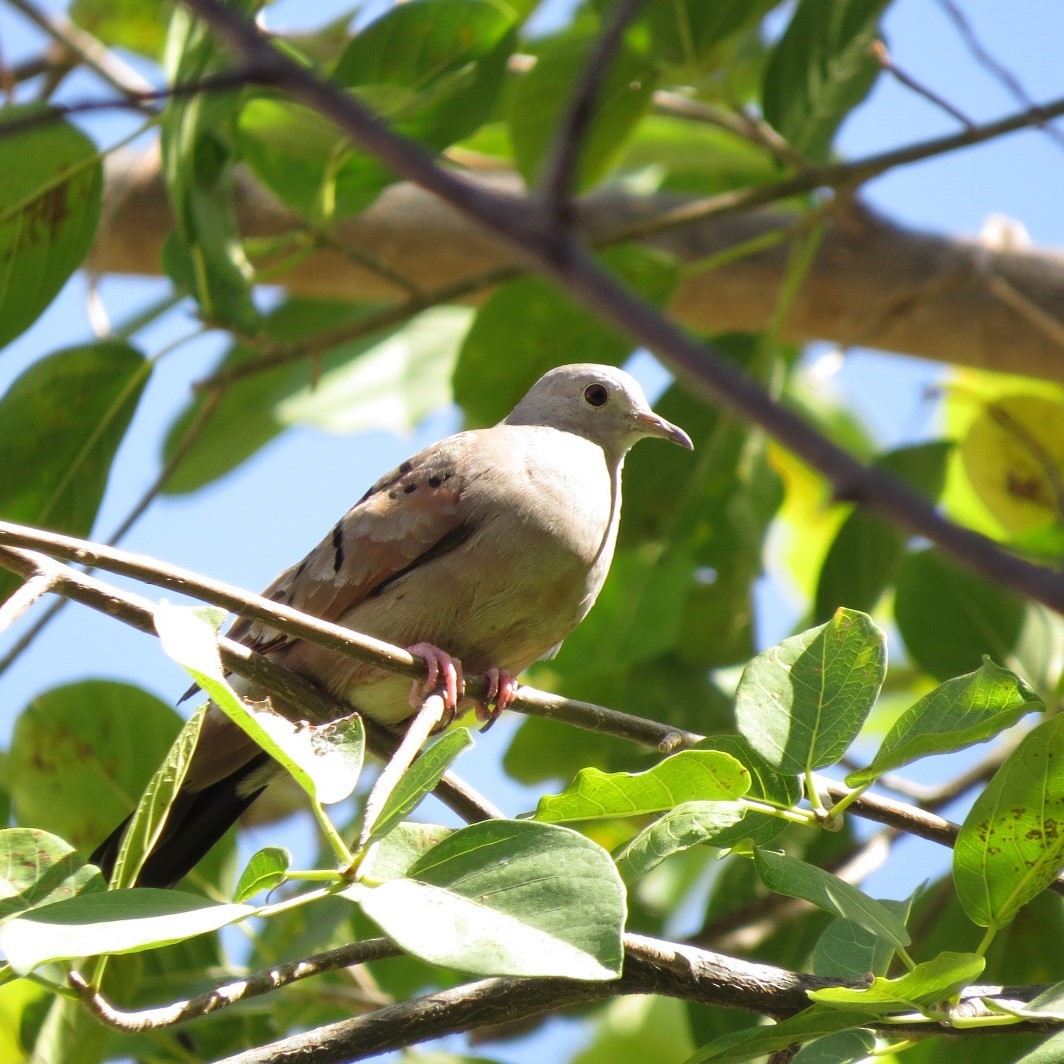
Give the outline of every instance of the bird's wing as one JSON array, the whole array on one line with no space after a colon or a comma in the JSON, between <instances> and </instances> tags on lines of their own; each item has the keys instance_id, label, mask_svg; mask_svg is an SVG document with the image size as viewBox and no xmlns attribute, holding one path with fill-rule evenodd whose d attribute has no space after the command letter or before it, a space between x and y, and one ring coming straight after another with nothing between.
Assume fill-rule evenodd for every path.
<instances>
[{"instance_id":1,"label":"bird's wing","mask_svg":"<svg viewBox=\"0 0 1064 1064\"><path fill-rule=\"evenodd\" d=\"M300 563L285 571L264 591L265 596L328 621L334 621L408 571L460 545L477 525L467 490L481 471L466 460L470 433L464 433L422 451L377 482ZM295 640L258 621L238 620L228 635L260 652L274 652Z\"/></svg>"}]
</instances>

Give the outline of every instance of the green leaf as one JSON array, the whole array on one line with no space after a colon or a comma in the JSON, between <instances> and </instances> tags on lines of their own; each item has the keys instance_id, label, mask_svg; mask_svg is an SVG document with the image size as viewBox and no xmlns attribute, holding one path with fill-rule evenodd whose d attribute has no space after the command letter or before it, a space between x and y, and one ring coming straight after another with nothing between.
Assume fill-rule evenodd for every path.
<instances>
[{"instance_id":1,"label":"green leaf","mask_svg":"<svg viewBox=\"0 0 1064 1064\"><path fill-rule=\"evenodd\" d=\"M801 0L784 34L772 52L764 75L762 109L766 119L808 160L817 164L826 160L834 134L844 118L868 94L881 68L868 50L877 33L879 16L888 0Z\"/></svg>"},{"instance_id":2,"label":"green leaf","mask_svg":"<svg viewBox=\"0 0 1064 1064\"><path fill-rule=\"evenodd\" d=\"M18 163L0 168L0 349L30 326L52 301L91 248L99 218L102 181L101 160L93 143L78 129L38 104L0 108L0 125L39 115L49 119L35 128L3 136L6 157Z\"/></svg>"},{"instance_id":3,"label":"green leaf","mask_svg":"<svg viewBox=\"0 0 1064 1064\"><path fill-rule=\"evenodd\" d=\"M557 976L593 980L613 979L619 973L623 955L621 938L625 917L625 893L614 864L605 851L578 833L555 825L493 820L461 829L442 841L411 867L407 879L391 880L372 887L359 883L345 891L401 948L430 963L482 974L525 976Z\"/></svg>"},{"instance_id":4,"label":"green leaf","mask_svg":"<svg viewBox=\"0 0 1064 1064\"><path fill-rule=\"evenodd\" d=\"M849 1029L867 1026L876 1019L874 1014L856 1011L833 1010L822 1006L814 1006L793 1016L770 1025L757 1027L727 1034L700 1048L688 1059L687 1064L747 1064L769 1053Z\"/></svg>"},{"instance_id":5,"label":"green leaf","mask_svg":"<svg viewBox=\"0 0 1064 1064\"><path fill-rule=\"evenodd\" d=\"M642 120L628 141L618 168L627 173L648 172L661 175L657 190L706 196L767 183L779 177L779 167L766 151L731 131L698 124L682 118L650 114Z\"/></svg>"},{"instance_id":6,"label":"green leaf","mask_svg":"<svg viewBox=\"0 0 1064 1064\"><path fill-rule=\"evenodd\" d=\"M746 808L741 802L719 801L689 801L677 805L640 832L616 853L616 862L620 873L625 882L630 883L648 873L670 855L700 844L716 844L716 836L742 820Z\"/></svg>"},{"instance_id":7,"label":"green leaf","mask_svg":"<svg viewBox=\"0 0 1064 1064\"><path fill-rule=\"evenodd\" d=\"M559 36L538 51L535 66L516 80L509 96L507 115L517 167L527 183L534 186L540 178L542 168L553 148L561 121L568 112L575 86L598 40L597 34ZM579 160L574 177L574 192L586 191L604 176L623 151L627 139L649 105L658 75L651 60L622 44L600 86L592 116L582 139Z\"/></svg>"},{"instance_id":8,"label":"green leaf","mask_svg":"<svg viewBox=\"0 0 1064 1064\"><path fill-rule=\"evenodd\" d=\"M287 879L287 873L291 865L291 854L285 849L274 845L260 850L253 855L241 874L234 891L234 901L238 903L245 902L259 893L272 890Z\"/></svg>"},{"instance_id":9,"label":"green leaf","mask_svg":"<svg viewBox=\"0 0 1064 1064\"><path fill-rule=\"evenodd\" d=\"M1000 667L984 657L983 665L975 672L947 681L924 696L899 717L885 737L869 767L847 775L847 785L854 787L870 782L891 769L932 754L948 753L991 738L1030 712L1044 711L1045 706L1027 683L1010 671Z\"/></svg>"},{"instance_id":10,"label":"green leaf","mask_svg":"<svg viewBox=\"0 0 1064 1064\"><path fill-rule=\"evenodd\" d=\"M643 773L605 773L592 767L582 770L571 785L558 795L548 795L540 798L535 815L537 821L550 823L631 816L668 810L684 802L728 800L742 797L750 787L750 774L733 756L719 751L686 750L668 757Z\"/></svg>"},{"instance_id":11,"label":"green leaf","mask_svg":"<svg viewBox=\"0 0 1064 1064\"><path fill-rule=\"evenodd\" d=\"M431 309L390 330L382 330L329 348L316 358L317 374L313 376L304 360L258 373L229 385L165 488L174 494L196 490L236 467L291 425L307 424L347 433L379 428L399 433L411 431L425 415L446 406L451 401L450 376L471 312L467 308L443 307ZM282 344L295 343L330 330L350 326L370 312L366 307L296 298L287 300L262 322L264 337ZM183 411L168 433L164 454L170 458L194 420L201 415L205 398L197 395ZM237 343L228 352L219 368L226 370L259 356L256 350Z\"/></svg>"},{"instance_id":12,"label":"green leaf","mask_svg":"<svg viewBox=\"0 0 1064 1064\"><path fill-rule=\"evenodd\" d=\"M370 849L360 867L360 874L365 882L376 883L407 877L411 867L431 849L453 833L455 829L439 825L414 822L403 822L394 827Z\"/></svg>"},{"instance_id":13,"label":"green leaf","mask_svg":"<svg viewBox=\"0 0 1064 1064\"><path fill-rule=\"evenodd\" d=\"M334 81L390 101L392 106L381 114L398 132L438 150L474 131L490 117L505 76L507 60L515 45L514 18L503 5L483 0L423 0L393 7L354 36L334 71Z\"/></svg>"},{"instance_id":14,"label":"green leaf","mask_svg":"<svg viewBox=\"0 0 1064 1064\"><path fill-rule=\"evenodd\" d=\"M712 4L701 0L649 0L643 6L636 24L645 27L650 34L656 59L681 68L690 75L709 72L717 68L719 61L719 44L740 32L756 30L764 14L777 4L778 0L713 0ZM603 0L595 4L600 9L608 6Z\"/></svg>"},{"instance_id":15,"label":"green leaf","mask_svg":"<svg viewBox=\"0 0 1064 1064\"><path fill-rule=\"evenodd\" d=\"M128 427L149 374L150 365L137 350L119 341L105 341L55 352L32 365L16 379L0 399L0 467L5 471L0 481L0 514L6 519L81 536L89 535L109 478L111 464Z\"/></svg>"},{"instance_id":16,"label":"green leaf","mask_svg":"<svg viewBox=\"0 0 1064 1064\"><path fill-rule=\"evenodd\" d=\"M172 708L139 687L113 681L87 680L48 689L35 697L16 719L4 776L20 823L36 825L61 836L87 854L130 811L182 726L182 720Z\"/></svg>"},{"instance_id":17,"label":"green leaf","mask_svg":"<svg viewBox=\"0 0 1064 1064\"><path fill-rule=\"evenodd\" d=\"M428 414L442 409L450 400L451 378L461 344L473 320L473 310L463 307L441 306L415 316L381 340L377 333L355 358L351 357L351 349L359 345L348 345L348 360L275 404L275 416L282 425L310 425L325 431L351 434L377 429L400 433L412 431Z\"/></svg>"},{"instance_id":18,"label":"green leaf","mask_svg":"<svg viewBox=\"0 0 1064 1064\"><path fill-rule=\"evenodd\" d=\"M831 922L817 940L813 956L813 970L815 974L838 980L864 981L868 974L885 975L895 955L895 949L890 943L849 920L840 918ZM884 900L879 902L903 921L907 922L912 899L902 901Z\"/></svg>"},{"instance_id":19,"label":"green leaf","mask_svg":"<svg viewBox=\"0 0 1064 1064\"><path fill-rule=\"evenodd\" d=\"M231 132L241 96L237 92L190 93L167 98L159 130L164 177L176 224L164 254L164 264L175 280L195 297L206 319L255 332L258 315L251 298L251 270L239 239L234 202L234 158L226 139ZM168 84L193 84L228 64L228 53L205 23L178 5L170 18L165 49ZM258 7L257 0L242 0L234 5L241 13L250 14Z\"/></svg>"},{"instance_id":20,"label":"green leaf","mask_svg":"<svg viewBox=\"0 0 1064 1064\"><path fill-rule=\"evenodd\" d=\"M0 830L0 922L29 910L82 894L106 890L106 882L94 866L85 864L70 844L54 835L36 828L13 828Z\"/></svg>"},{"instance_id":21,"label":"green leaf","mask_svg":"<svg viewBox=\"0 0 1064 1064\"><path fill-rule=\"evenodd\" d=\"M0 945L13 969L24 976L40 965L53 961L134 952L165 945L215 930L255 913L253 906L216 903L202 897L173 890L138 888L87 894L39 908L7 922L0 930Z\"/></svg>"},{"instance_id":22,"label":"green leaf","mask_svg":"<svg viewBox=\"0 0 1064 1064\"><path fill-rule=\"evenodd\" d=\"M502 6L482 0L421 0L393 7L354 35L336 66L332 81L351 91L395 131L437 152L477 129L491 115L505 76L506 62L515 44L513 16ZM292 207L314 221L331 221L365 209L396 177L395 172L359 147L315 111L271 95L248 100L238 119L238 141L243 155L261 181Z\"/></svg>"},{"instance_id":23,"label":"green leaf","mask_svg":"<svg viewBox=\"0 0 1064 1064\"><path fill-rule=\"evenodd\" d=\"M762 882L771 890L789 897L801 898L825 911L849 920L896 947L905 947L911 942L904 923L886 906L872 899L856 888L830 873L794 857L759 848L755 853L755 865Z\"/></svg>"},{"instance_id":24,"label":"green leaf","mask_svg":"<svg viewBox=\"0 0 1064 1064\"><path fill-rule=\"evenodd\" d=\"M1059 1064L1064 1057L1064 1030L1053 1035L1030 1052L1017 1059L1014 1064Z\"/></svg>"},{"instance_id":25,"label":"green leaf","mask_svg":"<svg viewBox=\"0 0 1064 1064\"><path fill-rule=\"evenodd\" d=\"M871 1031L863 1029L851 1029L817 1039L805 1045L793 1059L791 1064L862 1064L871 1055L875 1047L875 1034Z\"/></svg>"},{"instance_id":26,"label":"green leaf","mask_svg":"<svg viewBox=\"0 0 1064 1064\"><path fill-rule=\"evenodd\" d=\"M431 792L457 757L475 744L468 728L459 728L447 733L422 752L406 771L387 799L367 837L367 841L381 838L386 835Z\"/></svg>"},{"instance_id":27,"label":"green leaf","mask_svg":"<svg viewBox=\"0 0 1064 1064\"><path fill-rule=\"evenodd\" d=\"M960 566L936 547L907 555L898 572L894 608L895 619L910 656L922 668L934 677L943 680L977 669L984 656L1007 661L1019 640L1024 625L1025 605L1020 597Z\"/></svg>"},{"instance_id":28,"label":"green leaf","mask_svg":"<svg viewBox=\"0 0 1064 1064\"><path fill-rule=\"evenodd\" d=\"M1064 863L1064 724L1064 716L1057 716L1030 731L997 771L973 805L961 827L954 850L953 873L959 899L970 919L981 927L1001 927L1014 917L1017 910L1050 885Z\"/></svg>"},{"instance_id":29,"label":"green leaf","mask_svg":"<svg viewBox=\"0 0 1064 1064\"><path fill-rule=\"evenodd\" d=\"M839 605L867 612L871 611L895 576L906 551L907 537L896 526L862 507L854 507L839 529L823 562L817 584L814 616L817 621L826 621ZM898 477L919 490L931 501L937 500L943 490L948 461L953 449L953 441L935 441L902 448L885 454L872 463L873 467Z\"/></svg>"},{"instance_id":30,"label":"green leaf","mask_svg":"<svg viewBox=\"0 0 1064 1064\"><path fill-rule=\"evenodd\" d=\"M114 888L128 888L134 885L149 855L153 851L163 832L170 809L180 790L198 742L206 707L203 707L183 726L162 763L153 775L129 820L129 824L124 834L111 876L110 885Z\"/></svg>"},{"instance_id":31,"label":"green leaf","mask_svg":"<svg viewBox=\"0 0 1064 1064\"><path fill-rule=\"evenodd\" d=\"M837 762L856 737L878 695L887 668L884 635L867 615L840 608L828 623L788 639L755 657L744 669L736 695L736 725L751 747L782 773L803 773Z\"/></svg>"},{"instance_id":32,"label":"green leaf","mask_svg":"<svg viewBox=\"0 0 1064 1064\"><path fill-rule=\"evenodd\" d=\"M769 763L753 750L745 739L737 735L716 735L700 741L694 749L720 750L736 758L750 774L752 784L744 797L754 799L765 799L771 803L785 808L797 804L802 796L802 785L796 776L781 775ZM715 838L714 845L720 847L730 847L747 838L758 846L766 844L778 835L786 825L782 819L773 815L750 810L734 829L726 829Z\"/></svg>"},{"instance_id":33,"label":"green leaf","mask_svg":"<svg viewBox=\"0 0 1064 1064\"><path fill-rule=\"evenodd\" d=\"M918 964L911 970L896 978L876 977L868 987L861 988L835 987L809 991L808 995L812 1000L832 1007L867 1010L880 1015L887 1015L905 1008L929 1009L950 998L960 989L976 980L985 971L985 957L971 953L943 952L931 960Z\"/></svg>"},{"instance_id":34,"label":"green leaf","mask_svg":"<svg viewBox=\"0 0 1064 1064\"><path fill-rule=\"evenodd\" d=\"M325 805L342 801L352 793L361 771L365 742L364 726L358 713L319 725L296 725L276 712L248 708L228 683L218 655L217 629L222 613L212 608L194 608L164 604L156 610L154 620L164 651L187 671L217 706L265 751L288 771L309 796Z\"/></svg>"},{"instance_id":35,"label":"green leaf","mask_svg":"<svg viewBox=\"0 0 1064 1064\"><path fill-rule=\"evenodd\" d=\"M108 46L126 49L152 59L160 58L165 41L166 25L172 5L165 0L73 0L68 12L72 21Z\"/></svg>"}]
</instances>

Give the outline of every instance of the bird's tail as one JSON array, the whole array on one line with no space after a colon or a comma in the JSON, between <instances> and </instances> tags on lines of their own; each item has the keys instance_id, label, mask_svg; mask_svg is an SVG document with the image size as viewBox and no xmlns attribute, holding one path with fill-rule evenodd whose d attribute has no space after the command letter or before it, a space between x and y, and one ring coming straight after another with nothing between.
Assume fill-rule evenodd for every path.
<instances>
[{"instance_id":1,"label":"bird's tail","mask_svg":"<svg viewBox=\"0 0 1064 1064\"><path fill-rule=\"evenodd\" d=\"M171 888L199 862L228 829L262 792L269 781L268 773L261 772L270 759L263 753L242 765L231 774L200 790L179 792L169 812L162 834L138 875L135 886ZM89 859L110 879L131 817L132 813L98 846Z\"/></svg>"}]
</instances>

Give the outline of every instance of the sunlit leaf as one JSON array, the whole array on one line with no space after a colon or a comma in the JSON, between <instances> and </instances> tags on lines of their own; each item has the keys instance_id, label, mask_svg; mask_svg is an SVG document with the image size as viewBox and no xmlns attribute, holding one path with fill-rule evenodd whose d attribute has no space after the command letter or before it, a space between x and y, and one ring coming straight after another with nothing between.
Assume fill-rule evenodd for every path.
<instances>
[{"instance_id":1,"label":"sunlit leaf","mask_svg":"<svg viewBox=\"0 0 1064 1064\"><path fill-rule=\"evenodd\" d=\"M88 253L99 219L102 176L100 158L94 145L80 130L37 105L0 108L0 124L40 115L48 118L38 126L4 136L4 150L8 159L19 163L0 168L0 348L20 334L44 311Z\"/></svg>"},{"instance_id":2,"label":"sunlit leaf","mask_svg":"<svg viewBox=\"0 0 1064 1064\"><path fill-rule=\"evenodd\" d=\"M999 927L1009 922L1020 908L1051 884L1064 863L1064 716L1056 716L1028 733L977 797L962 826L954 848L953 869L958 896L971 921L985 927Z\"/></svg>"},{"instance_id":3,"label":"sunlit leaf","mask_svg":"<svg viewBox=\"0 0 1064 1064\"><path fill-rule=\"evenodd\" d=\"M426 961L480 974L540 976L555 975L592 980L613 979L619 974L622 956L621 937L625 915L624 889L609 854L580 834L557 825L497 820L476 824L452 833L410 867L407 878L390 880L372 887L359 882L343 893L357 901L382 930L405 950Z\"/></svg>"},{"instance_id":4,"label":"sunlit leaf","mask_svg":"<svg viewBox=\"0 0 1064 1064\"><path fill-rule=\"evenodd\" d=\"M924 696L898 718L883 740L879 750L868 767L847 775L847 785L856 787L872 780L891 769L928 755L949 752L989 739L1014 723L1027 713L1045 710L1044 705L1029 685L1013 673L984 658L983 665L975 672L947 681Z\"/></svg>"},{"instance_id":5,"label":"sunlit leaf","mask_svg":"<svg viewBox=\"0 0 1064 1064\"><path fill-rule=\"evenodd\" d=\"M754 658L744 670L736 696L736 720L740 732L757 752L782 773L803 773L836 762L854 740L878 695L887 668L884 636L867 615L840 608L830 622L792 637Z\"/></svg>"},{"instance_id":6,"label":"sunlit leaf","mask_svg":"<svg viewBox=\"0 0 1064 1064\"><path fill-rule=\"evenodd\" d=\"M721 751L686 750L669 757L642 773L604 773L592 767L582 770L568 789L557 795L544 796L538 803L535 819L541 822L575 821L644 814L670 809L682 802L736 799L746 793L750 784L750 774L734 757Z\"/></svg>"}]
</instances>

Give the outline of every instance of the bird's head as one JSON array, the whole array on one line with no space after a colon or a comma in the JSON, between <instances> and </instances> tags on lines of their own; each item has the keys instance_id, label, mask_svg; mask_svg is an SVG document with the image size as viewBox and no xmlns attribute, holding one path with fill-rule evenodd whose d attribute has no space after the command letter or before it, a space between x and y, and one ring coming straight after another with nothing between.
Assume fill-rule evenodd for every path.
<instances>
[{"instance_id":1,"label":"bird's head","mask_svg":"<svg viewBox=\"0 0 1064 1064\"><path fill-rule=\"evenodd\" d=\"M607 454L621 458L640 438L653 437L665 439L688 449L694 449L689 437L682 429L666 420L652 410L640 385L631 375L615 367L595 364L572 364L552 369L538 380L505 420L505 424L547 426L579 435L601 446Z\"/></svg>"}]
</instances>

